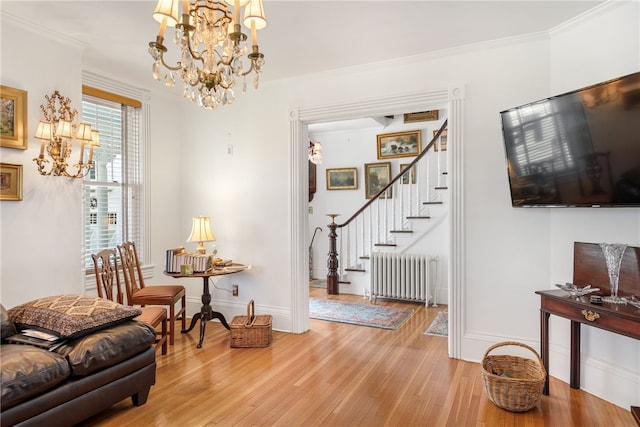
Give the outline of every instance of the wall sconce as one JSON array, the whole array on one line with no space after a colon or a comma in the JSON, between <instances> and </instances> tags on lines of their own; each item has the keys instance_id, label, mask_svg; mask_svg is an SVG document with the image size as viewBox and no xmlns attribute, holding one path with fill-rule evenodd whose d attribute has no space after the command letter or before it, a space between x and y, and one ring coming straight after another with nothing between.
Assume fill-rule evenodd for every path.
<instances>
[{"instance_id":1,"label":"wall sconce","mask_svg":"<svg viewBox=\"0 0 640 427\"><path fill-rule=\"evenodd\" d=\"M40 106L45 120L40 120L34 137L41 140L41 144L39 156L33 159L37 164L38 172L43 175L65 176L71 178L83 178L93 166L93 153L94 147L99 147L99 134L97 130L93 130L90 125L82 123L76 125L75 120L78 114L77 110L71 108L71 99L62 96L57 89L51 96L45 95L48 104ZM81 142L79 160L74 166L77 170L73 174L68 170L69 166L67 162L72 152L72 142L73 138ZM45 171L45 164L50 162L45 157L45 148L48 155L51 159L51 166L49 170ZM85 146L89 146L89 158L85 164L84 160Z\"/></svg>"},{"instance_id":2,"label":"wall sconce","mask_svg":"<svg viewBox=\"0 0 640 427\"><path fill-rule=\"evenodd\" d=\"M316 142L314 143L310 141L309 140L308 155L308 159L314 164L321 164L322 162L322 146L320 142Z\"/></svg>"},{"instance_id":3,"label":"wall sconce","mask_svg":"<svg viewBox=\"0 0 640 427\"><path fill-rule=\"evenodd\" d=\"M191 233L187 241L190 242L198 242L198 246L195 252L201 254L206 254L206 249L204 246L203 242L208 242L215 241L215 237L211 231L210 222L210 217L200 215L197 217L193 217L193 221Z\"/></svg>"}]
</instances>

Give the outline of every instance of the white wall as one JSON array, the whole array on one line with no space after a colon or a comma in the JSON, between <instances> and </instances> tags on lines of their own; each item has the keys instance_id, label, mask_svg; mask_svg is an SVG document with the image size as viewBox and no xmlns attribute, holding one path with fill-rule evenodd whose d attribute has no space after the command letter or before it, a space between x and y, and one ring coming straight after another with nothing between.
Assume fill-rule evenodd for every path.
<instances>
[{"instance_id":1,"label":"white wall","mask_svg":"<svg viewBox=\"0 0 640 427\"><path fill-rule=\"evenodd\" d=\"M11 307L36 295L45 296L60 293L81 293L83 288L81 271L82 263L81 253L82 229L76 225L82 222L82 187L79 181L61 177L52 178L39 175L32 159L39 154L40 142L32 137L41 115L40 104L46 104L45 95L51 96L56 88L64 96L72 99L72 106L79 109L81 97L81 87L78 83L81 75L81 51L79 43L63 39L53 40L40 34L22 33L20 26L3 20L1 28L1 46L2 56L1 81L2 85L28 91L28 150L0 149L1 162L23 164L23 201L0 201L1 228L0 233L1 250L0 263L0 298L4 307ZM37 64L29 64L29 58L37 58ZM13 33L22 35L14 39L8 36Z\"/></svg>"},{"instance_id":2,"label":"white wall","mask_svg":"<svg viewBox=\"0 0 640 427\"><path fill-rule=\"evenodd\" d=\"M612 4L548 37L540 35L496 42L443 53L269 83L238 97L235 105L213 112L196 109L186 101L152 93L151 195L153 254L156 266L153 281L168 281L162 275L164 250L186 241L192 215L209 214L221 256L254 265L251 271L217 280L217 286L241 285L238 299L223 290L213 289L214 306L229 318L244 311L247 300L256 300L257 311L274 314L274 328L291 331L291 288L297 286L303 293L307 283L295 283L290 276L293 238L291 234L290 178L289 113L291 108L320 106L444 87L454 82L464 82L466 89L464 136L464 290L464 359L479 360L489 345L509 338L539 346L539 302L533 292L570 279L572 241L622 241L640 245L640 209L581 210L513 209L510 204L498 114L501 110L640 69L637 1ZM79 183L37 175L31 160L37 152L32 138L27 153L2 148L2 160L25 164L25 199L21 202L2 202L0 298L7 307L39 296L65 292L81 292L81 215ZM76 103L80 98L80 49L38 34L8 38L17 32L15 25L2 20L2 84L28 90L30 135L39 117L38 104L56 87ZM640 345L637 341L588 330L583 345L583 389L624 407L640 404ZM568 374L567 324L552 320L551 374L566 381ZM185 280L191 313L200 307L201 280ZM233 145L233 154L227 154L228 145Z\"/></svg>"}]
</instances>

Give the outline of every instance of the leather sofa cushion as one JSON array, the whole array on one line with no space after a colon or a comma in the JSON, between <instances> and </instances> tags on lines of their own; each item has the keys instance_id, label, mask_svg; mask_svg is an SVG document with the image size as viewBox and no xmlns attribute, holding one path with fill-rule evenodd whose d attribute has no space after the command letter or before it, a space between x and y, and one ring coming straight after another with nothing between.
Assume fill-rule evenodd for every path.
<instances>
[{"instance_id":1,"label":"leather sofa cushion","mask_svg":"<svg viewBox=\"0 0 640 427\"><path fill-rule=\"evenodd\" d=\"M71 375L75 377L88 375L93 372L107 368L145 350L155 341L156 333L154 328L144 322L131 320L118 325L99 330L89 335L70 341L56 348L54 352L67 358L71 371Z\"/></svg>"},{"instance_id":2,"label":"leather sofa cushion","mask_svg":"<svg viewBox=\"0 0 640 427\"><path fill-rule=\"evenodd\" d=\"M15 325L11 322L9 318L8 313L4 307L0 303L0 318L1 340L4 341L8 337L16 334Z\"/></svg>"},{"instance_id":3,"label":"leather sofa cushion","mask_svg":"<svg viewBox=\"0 0 640 427\"><path fill-rule=\"evenodd\" d=\"M133 318L141 314L140 310L134 307L125 306L103 298L80 295L58 295L34 300L12 308L8 311L10 319L19 329L32 328L45 330L64 338L74 339L92 332Z\"/></svg>"},{"instance_id":4,"label":"leather sofa cushion","mask_svg":"<svg viewBox=\"0 0 640 427\"><path fill-rule=\"evenodd\" d=\"M2 344L0 348L0 360L1 372L0 376L1 390L1 408L6 409L52 388L63 382L70 374L70 368L65 358L58 354L29 345L9 344Z\"/></svg>"}]
</instances>

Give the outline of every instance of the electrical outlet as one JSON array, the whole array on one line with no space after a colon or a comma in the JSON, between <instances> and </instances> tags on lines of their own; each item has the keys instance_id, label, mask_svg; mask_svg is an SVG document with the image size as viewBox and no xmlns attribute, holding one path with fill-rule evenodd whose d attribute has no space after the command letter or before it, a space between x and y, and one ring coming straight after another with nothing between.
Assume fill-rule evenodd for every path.
<instances>
[{"instance_id":1,"label":"electrical outlet","mask_svg":"<svg viewBox=\"0 0 640 427\"><path fill-rule=\"evenodd\" d=\"M233 284L232 293L233 296L237 297L239 293L239 289L238 284Z\"/></svg>"}]
</instances>

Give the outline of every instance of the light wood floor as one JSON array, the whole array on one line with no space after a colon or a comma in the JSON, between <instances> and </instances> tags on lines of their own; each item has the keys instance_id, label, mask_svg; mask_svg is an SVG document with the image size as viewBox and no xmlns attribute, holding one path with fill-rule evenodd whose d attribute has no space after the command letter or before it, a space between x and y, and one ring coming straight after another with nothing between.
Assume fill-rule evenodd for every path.
<instances>
[{"instance_id":1,"label":"light wood floor","mask_svg":"<svg viewBox=\"0 0 640 427\"><path fill-rule=\"evenodd\" d=\"M543 396L539 406L526 413L512 413L499 409L489 401L483 387L479 364L448 359L446 338L422 334L438 312L448 307L426 308L421 304L378 301L383 305L409 306L416 311L401 327L394 331L312 320L310 332L303 334L274 333L274 342L270 348L230 349L229 332L217 322L208 323L203 348L197 350L198 327L189 334L180 334L166 356L157 353L157 379L146 404L136 409L128 398L82 425L92 426L368 426L636 426L630 412L552 378L550 385L550 396ZM360 296L342 295L329 298L365 303ZM310 288L311 296L322 297L327 294L323 289Z\"/></svg>"}]
</instances>

